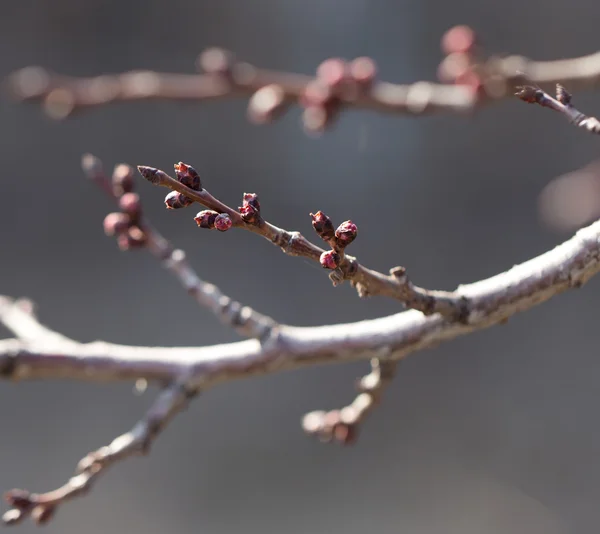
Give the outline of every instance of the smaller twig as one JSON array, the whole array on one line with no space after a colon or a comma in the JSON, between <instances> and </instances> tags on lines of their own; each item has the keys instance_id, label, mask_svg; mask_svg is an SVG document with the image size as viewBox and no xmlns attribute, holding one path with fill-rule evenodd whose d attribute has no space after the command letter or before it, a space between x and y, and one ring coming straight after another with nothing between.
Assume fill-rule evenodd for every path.
<instances>
[{"instance_id":1,"label":"smaller twig","mask_svg":"<svg viewBox=\"0 0 600 534\"><path fill-rule=\"evenodd\" d=\"M97 478L111 465L130 456L148 453L151 443L173 417L187 406L188 400L195 392L187 390L183 380L169 386L160 394L144 417L128 432L116 438L108 445L90 453L79 462L76 472L63 486L45 493L31 493L25 490L14 489L5 493L4 498L12 507L1 517L6 525L16 524L29 516L38 524L46 523L53 517L58 507L67 501L83 495L90 489Z\"/></svg>"},{"instance_id":2,"label":"smaller twig","mask_svg":"<svg viewBox=\"0 0 600 534\"><path fill-rule=\"evenodd\" d=\"M398 362L378 359L372 359L371 363L372 371L358 381L359 394L352 403L340 409L328 411L314 411L307 414L303 417L302 425L305 432L316 437L325 442L330 442L334 441L345 445L353 443L357 439L359 428L371 411L380 403L383 393L393 380Z\"/></svg>"},{"instance_id":3,"label":"smaller twig","mask_svg":"<svg viewBox=\"0 0 600 534\"><path fill-rule=\"evenodd\" d=\"M209 309L222 321L244 336L265 340L273 331L277 324L273 319L239 303L222 293L218 287L201 279L187 261L184 251L175 248L141 215L141 204L138 197L133 192L133 170L129 166L121 165L116 167L112 183L105 173L101 161L90 153L82 158L82 166L86 175L126 211L128 206L133 206L135 210L119 214L109 214L105 222L105 231L116 234L121 248L145 247L179 280L185 289L200 305ZM122 177L130 175L131 182L126 181ZM119 227L119 221L124 219L125 224ZM109 227L111 221L115 221L114 225ZM128 198L133 201L126 202Z\"/></svg>"},{"instance_id":4,"label":"smaller twig","mask_svg":"<svg viewBox=\"0 0 600 534\"><path fill-rule=\"evenodd\" d=\"M574 125L594 134L600 134L600 122L597 118L588 116L578 110L571 104L572 96L562 85L556 84L557 91L556 98L551 96L540 88L530 85L519 86L515 95L525 102L538 105L549 108L562 114Z\"/></svg>"},{"instance_id":5,"label":"smaller twig","mask_svg":"<svg viewBox=\"0 0 600 534\"><path fill-rule=\"evenodd\" d=\"M406 306L421 311L427 315L439 313L452 318L461 320L465 318L466 300L450 292L429 290L414 286L407 276L404 268L395 268L387 275L364 267L352 256L341 252L343 248L335 237L333 227L331 236L323 238L333 248L329 252L312 243L298 232L291 232L278 227L265 220L260 212L260 207L250 210L248 198L253 197L258 204L258 198L252 194L245 194L244 203L238 212L212 196L206 189L194 190L157 168L146 166L138 166L139 172L153 185L165 187L210 209L197 214L195 220L201 228L216 228L217 217L221 217L228 221L227 225L220 229L239 228L258 234L281 248L284 253L293 256L300 256L319 263L324 267L332 271L330 277L335 286L346 279L356 288L359 296L363 297L376 295L387 296L403 302ZM188 204L179 203L175 206L166 201L168 207L185 208ZM339 232L347 222L355 227L350 220L338 227Z\"/></svg>"}]
</instances>

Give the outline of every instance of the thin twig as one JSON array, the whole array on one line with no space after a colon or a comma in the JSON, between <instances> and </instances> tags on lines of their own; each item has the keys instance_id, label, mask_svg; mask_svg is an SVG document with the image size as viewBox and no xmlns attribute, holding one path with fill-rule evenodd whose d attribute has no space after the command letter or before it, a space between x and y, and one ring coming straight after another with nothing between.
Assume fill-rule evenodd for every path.
<instances>
[{"instance_id":1,"label":"thin twig","mask_svg":"<svg viewBox=\"0 0 600 534\"><path fill-rule=\"evenodd\" d=\"M187 390L184 381L173 383L161 392L147 413L132 429L113 440L110 444L90 453L79 462L76 472L63 486L45 493L31 493L25 490L13 489L5 494L5 500L13 507L3 514L3 522L8 525L16 524L30 515L39 525L48 522L54 515L58 507L68 501L81 496L89 491L98 477L110 466L130 456L148 453L152 442L174 416L186 407L189 399L196 393Z\"/></svg>"},{"instance_id":2,"label":"thin twig","mask_svg":"<svg viewBox=\"0 0 600 534\"><path fill-rule=\"evenodd\" d=\"M398 362L373 358L371 362L371 372L363 377L358 382L358 387L360 394L348 405L343 408L326 412L321 410L311 412L305 415L302 421L303 428L307 434L313 435L326 442L334 441L344 444L350 444L356 440L359 428L369 414L379 403L384 392L391 383L395 374Z\"/></svg>"},{"instance_id":3,"label":"thin twig","mask_svg":"<svg viewBox=\"0 0 600 534\"><path fill-rule=\"evenodd\" d=\"M466 302L450 292L423 289L412 284L403 268L397 267L391 270L391 276L364 267L353 257L346 254L341 262L331 275L332 281L336 284L344 280L349 280L361 296L377 295L390 297L402 302L408 307L419 310L427 315L437 313L458 318L464 317ZM287 255L303 257L319 263L325 250L307 240L302 234L285 230L270 223L261 217L257 217L252 223L245 222L240 213L215 198L205 188L199 191L193 190L160 169L139 165L140 172L151 184L165 187L178 192L217 213L225 213L230 219L233 227L241 228L260 235L281 248Z\"/></svg>"},{"instance_id":4,"label":"thin twig","mask_svg":"<svg viewBox=\"0 0 600 534\"><path fill-rule=\"evenodd\" d=\"M178 279L188 294L194 297L198 304L209 309L225 324L234 328L237 332L246 337L254 337L260 339L266 339L277 325L273 319L258 312L248 306L244 306L222 293L218 287L201 279L192 268L186 258L184 251L174 248L140 213L135 218L135 228L139 228L141 232L138 246L147 248L161 263L168 270ZM82 166L86 176L102 189L118 204L120 196L115 193L115 188L104 171L101 161L90 153L82 158Z\"/></svg>"},{"instance_id":5,"label":"thin twig","mask_svg":"<svg viewBox=\"0 0 600 534\"><path fill-rule=\"evenodd\" d=\"M556 92L556 99L538 87L530 85L519 86L516 96L525 102L538 105L549 108L562 114L574 125L594 134L600 134L600 122L597 118L588 116L576 109L572 104L572 95L561 85L557 83Z\"/></svg>"},{"instance_id":6,"label":"thin twig","mask_svg":"<svg viewBox=\"0 0 600 534\"><path fill-rule=\"evenodd\" d=\"M105 75L89 78L70 77L53 74L40 67L27 67L10 76L9 84L13 94L21 100L41 101L49 115L61 119L75 111L114 103L153 100L186 101L200 102L206 100L239 97L250 97L266 87L272 88L251 101L249 115L262 123L279 113L282 107L305 99L309 86L316 80L312 76L259 69L246 63L234 61L227 52L213 49L204 53L200 62L208 74L176 74L147 71L133 71L115 75ZM474 67L483 91L474 91L472 86L418 82L406 85L377 81L359 89L345 90L336 95L342 107L354 107L389 113L417 115L448 112L471 112L483 103L509 97L515 85L523 82L523 76L532 83L545 86L561 83L575 89L597 86L600 82L600 52L586 56L558 61L536 62L521 56L494 58Z\"/></svg>"}]
</instances>

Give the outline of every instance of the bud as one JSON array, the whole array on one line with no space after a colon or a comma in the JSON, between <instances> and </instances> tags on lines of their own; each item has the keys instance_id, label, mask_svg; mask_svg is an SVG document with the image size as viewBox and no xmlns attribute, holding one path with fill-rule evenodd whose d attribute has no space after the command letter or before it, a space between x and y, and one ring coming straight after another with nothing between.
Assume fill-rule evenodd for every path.
<instances>
[{"instance_id":1,"label":"bud","mask_svg":"<svg viewBox=\"0 0 600 534\"><path fill-rule=\"evenodd\" d=\"M317 234L324 240L328 241L334 237L334 227L332 222L330 218L321 211L319 211L315 214L310 213L312 220L312 225Z\"/></svg>"},{"instance_id":2,"label":"bud","mask_svg":"<svg viewBox=\"0 0 600 534\"><path fill-rule=\"evenodd\" d=\"M556 99L563 104L567 106L571 104L572 97L571 93L568 92L565 87L560 84L556 84Z\"/></svg>"},{"instance_id":3,"label":"bud","mask_svg":"<svg viewBox=\"0 0 600 534\"><path fill-rule=\"evenodd\" d=\"M136 220L140 217L141 213L141 203L139 195L135 193L125 193L119 200L119 207L122 211L130 216L132 220Z\"/></svg>"},{"instance_id":4,"label":"bud","mask_svg":"<svg viewBox=\"0 0 600 534\"><path fill-rule=\"evenodd\" d=\"M340 261L340 255L336 252L334 250L330 250L322 253L320 257L320 263L322 266L324 268L332 270L336 269L339 265Z\"/></svg>"},{"instance_id":5,"label":"bud","mask_svg":"<svg viewBox=\"0 0 600 534\"><path fill-rule=\"evenodd\" d=\"M377 66L373 59L366 57L360 57L353 60L350 64L350 76L357 84L363 88L369 87L375 80L377 73Z\"/></svg>"},{"instance_id":6,"label":"bud","mask_svg":"<svg viewBox=\"0 0 600 534\"><path fill-rule=\"evenodd\" d=\"M37 505L33 510L31 515L33 520L39 525L47 523L54 515L56 507L49 505Z\"/></svg>"},{"instance_id":7,"label":"bud","mask_svg":"<svg viewBox=\"0 0 600 534\"><path fill-rule=\"evenodd\" d=\"M204 210L199 212L194 219L198 226L202 228L210 229L214 228L215 218L219 215L216 211L210 210Z\"/></svg>"},{"instance_id":8,"label":"bud","mask_svg":"<svg viewBox=\"0 0 600 534\"><path fill-rule=\"evenodd\" d=\"M113 213L109 213L105 218L103 223L104 231L107 236L111 236L120 234L126 231L130 224L130 219L128 215L118 212Z\"/></svg>"},{"instance_id":9,"label":"bud","mask_svg":"<svg viewBox=\"0 0 600 534\"><path fill-rule=\"evenodd\" d=\"M154 185L159 185L163 183L168 179L168 175L161 170L153 167L138 165L137 168L141 175L147 180Z\"/></svg>"},{"instance_id":10,"label":"bud","mask_svg":"<svg viewBox=\"0 0 600 534\"><path fill-rule=\"evenodd\" d=\"M168 209L177 209L184 208L192 204L194 200L176 191L171 191L165 198L165 204Z\"/></svg>"},{"instance_id":11,"label":"bud","mask_svg":"<svg viewBox=\"0 0 600 534\"><path fill-rule=\"evenodd\" d=\"M348 79L348 65L343 59L337 58L332 58L324 61L320 64L317 70L317 78L325 85L335 90L340 88Z\"/></svg>"},{"instance_id":12,"label":"bud","mask_svg":"<svg viewBox=\"0 0 600 534\"><path fill-rule=\"evenodd\" d=\"M182 162L180 162L174 165L176 175L179 182L188 187L192 189L197 191L201 191L202 189L200 178L196 170L192 167Z\"/></svg>"},{"instance_id":13,"label":"bud","mask_svg":"<svg viewBox=\"0 0 600 534\"><path fill-rule=\"evenodd\" d=\"M201 53L198 59L198 66L207 73L224 77L229 78L233 67L234 59L232 54L225 50L218 48L209 48Z\"/></svg>"},{"instance_id":14,"label":"bud","mask_svg":"<svg viewBox=\"0 0 600 534\"><path fill-rule=\"evenodd\" d=\"M251 121L257 124L263 124L276 118L285 108L285 91L280 85L272 84L261 88L256 91L249 100L248 109L248 116Z\"/></svg>"},{"instance_id":15,"label":"bud","mask_svg":"<svg viewBox=\"0 0 600 534\"><path fill-rule=\"evenodd\" d=\"M18 489L14 489L9 491L4 494L4 498L9 505L19 509L25 509L29 508L32 504L31 496L29 492L25 490Z\"/></svg>"},{"instance_id":16,"label":"bud","mask_svg":"<svg viewBox=\"0 0 600 534\"><path fill-rule=\"evenodd\" d=\"M243 200L243 205L239 207L239 211L244 222L249 223L254 223L258 222L260 215L260 205L257 194L252 193L244 193Z\"/></svg>"},{"instance_id":17,"label":"bud","mask_svg":"<svg viewBox=\"0 0 600 534\"><path fill-rule=\"evenodd\" d=\"M117 241L118 245L121 250L125 251L138 248L142 248L146 244L147 238L146 234L137 226L133 226L126 230L128 231L118 235Z\"/></svg>"},{"instance_id":18,"label":"bud","mask_svg":"<svg viewBox=\"0 0 600 534\"><path fill-rule=\"evenodd\" d=\"M355 239L357 235L357 227L352 221L348 220L340 224L336 230L335 235L338 246L345 247L351 243Z\"/></svg>"},{"instance_id":19,"label":"bud","mask_svg":"<svg viewBox=\"0 0 600 534\"><path fill-rule=\"evenodd\" d=\"M132 192L134 187L134 172L131 166L124 164L120 164L115 166L112 177L113 189L114 194L119 197L126 193Z\"/></svg>"},{"instance_id":20,"label":"bud","mask_svg":"<svg viewBox=\"0 0 600 534\"><path fill-rule=\"evenodd\" d=\"M333 93L331 88L316 79L307 84L302 93L299 100L301 106L306 108L311 107L323 107L329 104L333 98Z\"/></svg>"},{"instance_id":21,"label":"bud","mask_svg":"<svg viewBox=\"0 0 600 534\"><path fill-rule=\"evenodd\" d=\"M443 35L441 43L442 51L446 54L450 54L455 52L464 53L471 53L476 44L476 35L473 29L465 25L459 25L451 28Z\"/></svg>"},{"instance_id":22,"label":"bud","mask_svg":"<svg viewBox=\"0 0 600 534\"><path fill-rule=\"evenodd\" d=\"M215 218L214 223L214 227L218 230L222 232L229 230L232 226L232 222L228 214L222 213Z\"/></svg>"}]
</instances>

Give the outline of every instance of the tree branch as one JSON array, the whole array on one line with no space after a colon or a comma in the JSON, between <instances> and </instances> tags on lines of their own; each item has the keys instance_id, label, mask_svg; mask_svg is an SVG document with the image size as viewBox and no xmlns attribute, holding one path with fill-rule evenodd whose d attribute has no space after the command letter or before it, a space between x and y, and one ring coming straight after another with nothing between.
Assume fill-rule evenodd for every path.
<instances>
[{"instance_id":1,"label":"tree branch","mask_svg":"<svg viewBox=\"0 0 600 534\"><path fill-rule=\"evenodd\" d=\"M117 165L113 173L112 183L105 173L101 161L90 153L82 157L82 166L86 176L122 208L122 212L109 214L105 220L105 230L107 234L116 236L122 249L127 250L131 248L147 248L180 282L188 294L192 295L198 304L211 310L221 321L234 329L243 336L266 339L277 325L274 320L228 297L216 286L200 279L187 260L184 251L174 248L150 223L142 214L141 203L137 194L133 193L134 172L132 168L126 165Z\"/></svg>"},{"instance_id":2,"label":"tree branch","mask_svg":"<svg viewBox=\"0 0 600 534\"><path fill-rule=\"evenodd\" d=\"M455 297L466 299L468 311L463 322L437 314L426 316L414 309L387 317L355 323L313 327L295 327L282 325L266 344L254 339L228 344L194 348L136 347L99 342L81 344L56 338L51 341L30 335L21 325L28 324L23 315L29 311L3 297L0 309L0 322L11 326L22 339L0 340L0 378L15 380L63 378L88 381L104 381L144 379L169 386L148 415L126 438L119 438L106 450L93 458L104 457L108 460L83 462L85 477L73 479L56 492L34 495L24 492L7 494L7 499L13 508L4 517L5 522L12 523L37 509L42 521L46 516L37 505L48 505L52 510L62 501L80 494L82 485L87 488L95 476L93 465L103 467L142 449L141 444L183 406L188 396L224 381L289 370L318 364L341 363L374 358L391 363L405 357L410 353L432 347L450 339L503 322L512 315L527 310L572 287L580 287L600 270L600 221L578 232L574 237L550 251L491 278L457 288ZM353 404L356 422L367 412L372 402L365 398ZM44 331L30 318L31 331Z\"/></svg>"},{"instance_id":3,"label":"tree branch","mask_svg":"<svg viewBox=\"0 0 600 534\"><path fill-rule=\"evenodd\" d=\"M332 270L330 277L335 285L348 279L362 297L376 295L391 297L402 302L408 307L416 309L428 315L438 313L457 318L463 318L465 311L464 300L451 292L424 289L414 285L407 276L404 268L396 267L391 270L391 276L364 267L353 257L342 252L347 247L342 237L336 237L333 225L329 218L320 212L313 216L313 225L319 234L317 223L325 221L328 226L328 231L320 236L329 243L337 257L331 264L326 261L328 252L307 240L301 233L288 231L271 224L262 217L257 195L245 194L245 198L252 195L257 207L253 208L252 217L248 217L243 205L239 212L215 198L205 189L194 190L159 169L145 166L138 166L140 172L151 184L165 187L177 192L187 198L209 208L211 212L200 212L196 217L197 224L204 228L214 228L217 215L226 216L231 222L227 229L231 227L241 228L261 236L281 248L287 255L303 257L319 263L323 266ZM356 233L356 226L348 220L353 226L353 240ZM317 216L323 221L315 222ZM342 233L342 224L337 230ZM179 204L180 208L190 204Z\"/></svg>"},{"instance_id":4,"label":"tree branch","mask_svg":"<svg viewBox=\"0 0 600 534\"><path fill-rule=\"evenodd\" d=\"M292 104L298 103L305 108L303 119L305 127L312 131L322 131L342 109L352 107L397 114L420 115L432 113L471 112L483 103L510 97L515 87L526 79L535 84L548 87L560 83L575 89L598 86L600 82L600 52L586 56L565 60L536 62L521 56L481 60L473 54L475 43L474 33L469 28L455 27L448 31L443 40L446 56L440 65L440 76L452 84L439 84L423 81L405 85L375 80L377 67L370 58L358 58L349 63L338 59L327 60L320 65L316 77L262 69L234 60L228 52L218 49L209 49L200 56L198 63L206 74L179 74L137 71L86 78L69 77L53 74L39 67L27 67L13 74L8 82L11 92L20 100L41 101L46 111L55 118L64 118L73 112L117 102L130 102L152 100L187 101L200 102L207 100L240 97L250 97L248 113L250 119L258 123L267 122L277 117Z\"/></svg>"}]
</instances>

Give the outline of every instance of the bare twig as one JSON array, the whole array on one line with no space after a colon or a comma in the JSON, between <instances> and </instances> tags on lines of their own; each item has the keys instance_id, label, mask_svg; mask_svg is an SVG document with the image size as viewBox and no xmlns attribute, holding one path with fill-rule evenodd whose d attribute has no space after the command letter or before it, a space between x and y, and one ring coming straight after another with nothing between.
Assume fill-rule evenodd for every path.
<instances>
[{"instance_id":1,"label":"bare twig","mask_svg":"<svg viewBox=\"0 0 600 534\"><path fill-rule=\"evenodd\" d=\"M519 87L516 95L522 100L528 103L537 104L543 107L549 108L562 114L574 125L594 134L600 134L600 121L594 117L587 116L579 111L571 104L572 96L562 85L557 84L556 89L556 98L554 98L540 88L530 85L526 85Z\"/></svg>"},{"instance_id":2,"label":"bare twig","mask_svg":"<svg viewBox=\"0 0 600 534\"><path fill-rule=\"evenodd\" d=\"M5 494L5 500L13 507L3 514L3 522L8 525L16 524L29 515L39 524L45 523L51 519L60 505L70 500L83 495L91 488L97 478L111 465L132 455L147 454L152 442L174 416L187 406L188 399L195 393L187 390L184 382L175 382L162 391L144 417L132 429L113 440L110 444L90 453L79 462L75 475L59 488L48 492L39 494L17 489L13 489Z\"/></svg>"},{"instance_id":3,"label":"bare twig","mask_svg":"<svg viewBox=\"0 0 600 534\"><path fill-rule=\"evenodd\" d=\"M393 380L398 362L373 358L371 362L371 372L360 379L358 383L359 394L352 403L340 409L327 412L320 410L311 412L305 415L302 422L302 426L306 433L316 436L323 441L328 442L334 440L343 444L353 443L356 439L359 427L366 417L379 403L384 392Z\"/></svg>"},{"instance_id":4,"label":"bare twig","mask_svg":"<svg viewBox=\"0 0 600 534\"><path fill-rule=\"evenodd\" d=\"M466 302L450 292L428 290L412 285L403 268L394 268L389 276L367 268L357 262L354 257L345 254L332 267L333 271L330 276L335 285L347 279L356 287L360 296L376 295L387 296L403 302L407 306L418 310L428 315L438 313L457 318L464 318ZM281 248L284 253L293 256L301 256L324 265L321 259L325 250L313 244L298 232L291 232L278 227L264 220L259 212L250 222L246 222L242 214L213 197L206 189L195 191L161 170L151 167L139 166L140 173L152 184L165 187L178 192L213 211L215 216L220 213L227 215L231 222L231 227L241 228L260 235ZM196 219L201 227L204 223L205 219L199 213Z\"/></svg>"},{"instance_id":5,"label":"bare twig","mask_svg":"<svg viewBox=\"0 0 600 534\"><path fill-rule=\"evenodd\" d=\"M471 112L483 103L509 97L516 85L523 82L524 77L532 83L547 86L561 83L575 89L598 86L600 82L600 52L585 57L556 61L538 62L519 56L492 58L477 64L469 51L446 49L447 56L441 66L450 63L467 64L468 76L451 76L456 84L439 84L422 81L406 85L375 81L376 67L370 58L358 58L340 70L340 60L328 60L320 66L316 77L261 69L233 60L230 54L218 49L211 49L201 54L199 64L207 74L175 74L146 71L132 71L121 74L82 78L55 75L39 67L28 67L13 74L9 84L16 97L22 100L41 101L49 115L62 119L75 111L113 103L151 100L200 101L237 97L250 97L248 116L260 124L279 116L290 104L299 103L305 108L304 123L309 130L320 131L343 108L354 107L389 113L417 115L442 112Z\"/></svg>"},{"instance_id":6,"label":"bare twig","mask_svg":"<svg viewBox=\"0 0 600 534\"><path fill-rule=\"evenodd\" d=\"M20 339L0 340L0 378L15 380L65 378L88 381L106 381L144 379L162 384L176 384L162 396L146 418L127 438L119 438L109 448L106 463L139 451L149 434L183 406L188 395L221 382L326 363L341 363L374 358L391 364L414 352L435 346L444 341L503 322L510 316L533 307L572 287L579 287L600 271L600 222L596 222L556 248L494 277L457 288L456 298L467 297L468 312L463 322L439 315L425 316L414 309L387 317L350 324L310 327L281 326L277 336L262 344L256 339L209 347L190 348L134 347L101 342L79 343L57 339L52 343L30 335L21 327L15 329ZM4 516L5 523L15 522L41 504L53 506L79 493L81 486L88 488L92 465L104 465L85 462L83 478L72 480L56 493L42 494L46 501L39 501L40 496L24 492L9 493L7 497L13 509ZM356 422L361 420L382 388L376 384L382 375L369 386L374 399L359 398L351 407ZM0 308L0 322L4 324L24 323L11 314L28 313L21 307L11 308L7 299ZM39 327L30 322L33 331L40 331ZM44 508L37 508L42 517Z\"/></svg>"},{"instance_id":7,"label":"bare twig","mask_svg":"<svg viewBox=\"0 0 600 534\"><path fill-rule=\"evenodd\" d=\"M274 320L228 297L216 286L200 279L187 260L184 251L175 248L141 215L141 205L139 201L134 203L138 212L123 213L126 223L123 227L113 232L120 238L126 238L120 244L126 249L135 246L147 248L181 283L186 291L202 306L211 310L221 321L230 326L243 336L266 339L277 325ZM132 195L133 169L127 166L120 165L115 168L113 184L104 171L101 161L90 153L82 158L82 164L85 174L117 203L122 199L122 176L129 176L131 180L125 194Z\"/></svg>"}]
</instances>

